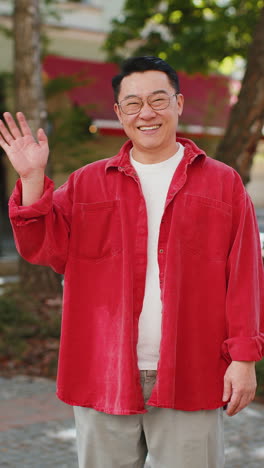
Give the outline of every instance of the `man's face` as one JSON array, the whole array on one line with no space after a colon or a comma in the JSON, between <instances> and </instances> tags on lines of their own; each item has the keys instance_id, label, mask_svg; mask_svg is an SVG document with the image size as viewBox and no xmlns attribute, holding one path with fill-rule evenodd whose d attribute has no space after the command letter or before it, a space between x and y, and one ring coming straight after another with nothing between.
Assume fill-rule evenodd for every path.
<instances>
[{"instance_id":1,"label":"man's face","mask_svg":"<svg viewBox=\"0 0 264 468\"><path fill-rule=\"evenodd\" d=\"M116 103L114 109L123 127L126 134L132 141L134 148L141 152L152 153L157 152L166 154L170 152L172 155L176 145L176 131L178 123L178 118L181 114L183 109L183 96L180 94L176 96L172 96L176 92L165 73L160 71L148 71L144 72L136 72L124 78L121 83L119 98L119 103L130 96L140 97L145 103L138 114L128 115L123 112ZM146 100L151 93L156 93L158 90L171 96L168 107L162 110L153 110Z\"/></svg>"}]
</instances>

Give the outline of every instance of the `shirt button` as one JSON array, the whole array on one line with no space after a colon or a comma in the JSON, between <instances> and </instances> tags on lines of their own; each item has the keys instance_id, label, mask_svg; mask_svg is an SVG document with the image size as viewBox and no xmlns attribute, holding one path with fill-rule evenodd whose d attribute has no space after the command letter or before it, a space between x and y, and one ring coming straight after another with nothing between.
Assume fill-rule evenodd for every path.
<instances>
[{"instance_id":1,"label":"shirt button","mask_svg":"<svg viewBox=\"0 0 264 468\"><path fill-rule=\"evenodd\" d=\"M164 249L159 249L159 253L164 253Z\"/></svg>"}]
</instances>

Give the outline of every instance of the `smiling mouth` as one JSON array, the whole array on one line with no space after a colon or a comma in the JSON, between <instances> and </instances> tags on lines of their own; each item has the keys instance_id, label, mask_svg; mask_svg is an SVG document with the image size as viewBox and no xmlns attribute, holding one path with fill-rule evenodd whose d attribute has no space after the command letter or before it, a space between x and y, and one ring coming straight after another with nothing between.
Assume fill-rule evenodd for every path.
<instances>
[{"instance_id":1,"label":"smiling mouth","mask_svg":"<svg viewBox=\"0 0 264 468\"><path fill-rule=\"evenodd\" d=\"M161 124L157 125L147 126L139 126L138 129L142 131L147 131L159 129L161 126Z\"/></svg>"}]
</instances>

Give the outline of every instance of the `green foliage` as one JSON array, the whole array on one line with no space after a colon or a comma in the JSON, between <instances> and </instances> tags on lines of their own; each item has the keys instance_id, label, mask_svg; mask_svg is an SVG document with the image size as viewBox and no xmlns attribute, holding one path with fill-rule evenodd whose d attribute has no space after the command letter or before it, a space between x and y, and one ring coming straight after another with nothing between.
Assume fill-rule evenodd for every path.
<instances>
[{"instance_id":1,"label":"green foliage","mask_svg":"<svg viewBox=\"0 0 264 468\"><path fill-rule=\"evenodd\" d=\"M7 293L0 297L0 335L1 339L0 352L12 353L11 347L19 345L20 346L25 339L37 336L41 338L51 337L58 338L60 335L60 315L57 310L47 307L44 300L41 302L35 297L30 296L17 288L12 288L12 292Z\"/></svg>"},{"instance_id":2,"label":"green foliage","mask_svg":"<svg viewBox=\"0 0 264 468\"><path fill-rule=\"evenodd\" d=\"M9 72L0 72L0 114L1 116L3 112L7 110L6 108L6 104L8 96L13 92L13 74Z\"/></svg>"},{"instance_id":3,"label":"green foliage","mask_svg":"<svg viewBox=\"0 0 264 468\"><path fill-rule=\"evenodd\" d=\"M60 75L52 79L49 79L45 86L45 95L47 99L49 99L60 94L70 91L74 88L88 86L91 80L83 76L81 72L76 74L67 76L65 75Z\"/></svg>"},{"instance_id":4,"label":"green foliage","mask_svg":"<svg viewBox=\"0 0 264 468\"><path fill-rule=\"evenodd\" d=\"M264 359L261 359L263 360L257 362L256 365L256 370L258 386L257 389L257 395L264 396Z\"/></svg>"},{"instance_id":5,"label":"green foliage","mask_svg":"<svg viewBox=\"0 0 264 468\"><path fill-rule=\"evenodd\" d=\"M0 33L4 35L5 37L9 38L9 39L13 37L13 31L9 28L3 25L0 25Z\"/></svg>"},{"instance_id":6,"label":"green foliage","mask_svg":"<svg viewBox=\"0 0 264 468\"><path fill-rule=\"evenodd\" d=\"M69 93L73 88L89 86L91 80L85 76L81 72L70 76L60 75L52 79L48 80L45 86L45 94L48 108L50 129L49 136L49 144L53 158L52 163L55 172L71 172L83 165L83 153L85 152L85 160L87 163L87 150L84 151L84 146L93 136L89 131L92 120L89 114L94 105L92 104L85 106L73 106L69 99Z\"/></svg>"},{"instance_id":7,"label":"green foliage","mask_svg":"<svg viewBox=\"0 0 264 468\"><path fill-rule=\"evenodd\" d=\"M62 141L65 146L73 145L87 140L88 136L88 129L91 124L91 119L88 117L87 112L85 107L75 106L67 110L69 111L64 112L63 119L60 112L52 114L53 117L58 117L56 129L56 132L54 136L56 139Z\"/></svg>"},{"instance_id":8,"label":"green foliage","mask_svg":"<svg viewBox=\"0 0 264 468\"><path fill-rule=\"evenodd\" d=\"M44 0L44 2L41 2L40 5L42 21L43 23L49 18L51 18L59 20L61 19L61 16L58 10L56 3L57 3L56 0Z\"/></svg>"},{"instance_id":9,"label":"green foliage","mask_svg":"<svg viewBox=\"0 0 264 468\"><path fill-rule=\"evenodd\" d=\"M246 57L247 51L252 38L252 34L260 12L264 5L264 0L147 0L143 2L139 0L127 0L124 6L123 13L119 18L115 18L112 22L112 29L104 45L110 60L119 62L127 55L127 51L131 49L131 55L156 55L166 60L178 70L184 70L190 73L198 71L205 72L214 69L227 57Z\"/></svg>"},{"instance_id":10,"label":"green foliage","mask_svg":"<svg viewBox=\"0 0 264 468\"><path fill-rule=\"evenodd\" d=\"M0 298L0 362L2 373L7 368L20 369L24 372L40 375L41 374L51 376L56 374L57 356L60 333L61 309L61 299L53 300L42 299L30 294L17 286L5 292Z\"/></svg>"}]
</instances>

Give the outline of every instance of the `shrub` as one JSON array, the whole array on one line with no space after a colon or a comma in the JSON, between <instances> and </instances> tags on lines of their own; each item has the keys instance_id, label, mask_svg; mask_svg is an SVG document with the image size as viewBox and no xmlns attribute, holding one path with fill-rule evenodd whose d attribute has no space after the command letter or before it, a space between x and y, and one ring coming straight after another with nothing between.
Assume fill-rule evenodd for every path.
<instances>
[{"instance_id":1,"label":"shrub","mask_svg":"<svg viewBox=\"0 0 264 468\"><path fill-rule=\"evenodd\" d=\"M17 286L5 292L3 296L0 296L0 360L2 369L17 369L25 373L41 375L52 376L56 374L57 359L57 355L59 344L61 312L61 298L47 299L39 298L26 293Z\"/></svg>"},{"instance_id":2,"label":"shrub","mask_svg":"<svg viewBox=\"0 0 264 468\"><path fill-rule=\"evenodd\" d=\"M264 396L264 359L261 359L263 360L257 362L256 365L256 370L258 386L257 389L257 395L262 396Z\"/></svg>"}]
</instances>

